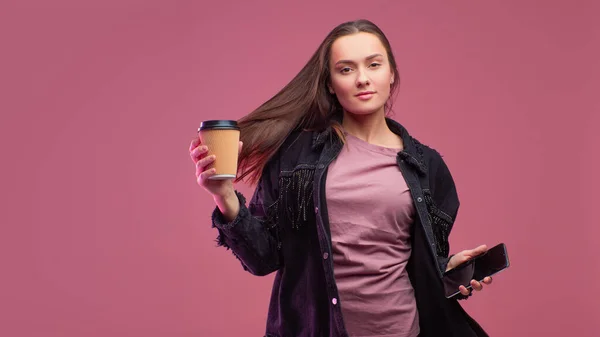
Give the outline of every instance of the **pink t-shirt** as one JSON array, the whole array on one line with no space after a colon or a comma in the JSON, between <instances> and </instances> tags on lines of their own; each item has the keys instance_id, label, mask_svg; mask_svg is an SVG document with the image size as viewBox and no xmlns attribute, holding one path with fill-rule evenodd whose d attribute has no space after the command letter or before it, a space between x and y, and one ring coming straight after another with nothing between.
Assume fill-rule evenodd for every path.
<instances>
[{"instance_id":1,"label":"pink t-shirt","mask_svg":"<svg viewBox=\"0 0 600 337\"><path fill-rule=\"evenodd\" d=\"M345 323L350 336L371 337L416 337L419 333L419 322L414 292L405 267L411 254L410 230L415 212L409 189L397 165L396 158L398 150L374 145L348 134L347 142L337 158L329 167L326 185L326 196L331 232L334 272Z\"/></svg>"}]
</instances>

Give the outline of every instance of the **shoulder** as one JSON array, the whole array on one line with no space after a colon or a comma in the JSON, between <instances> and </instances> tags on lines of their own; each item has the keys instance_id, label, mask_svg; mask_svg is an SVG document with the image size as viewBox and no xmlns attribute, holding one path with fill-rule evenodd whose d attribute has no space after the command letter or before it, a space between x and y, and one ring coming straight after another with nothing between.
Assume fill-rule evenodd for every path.
<instances>
[{"instance_id":1,"label":"shoulder","mask_svg":"<svg viewBox=\"0 0 600 337\"><path fill-rule=\"evenodd\" d=\"M435 207L447 214L454 220L460 203L454 179L445 161L439 151L429 146L420 143L416 146L417 140L413 138L416 147L420 147L423 154L424 161L427 168L427 179L429 188Z\"/></svg>"},{"instance_id":2,"label":"shoulder","mask_svg":"<svg viewBox=\"0 0 600 337\"><path fill-rule=\"evenodd\" d=\"M314 132L310 131L298 130L294 130L287 136L285 140L280 149L281 153L286 153L290 151L296 151L311 146L314 136Z\"/></svg>"},{"instance_id":3,"label":"shoulder","mask_svg":"<svg viewBox=\"0 0 600 337\"><path fill-rule=\"evenodd\" d=\"M417 153L422 161L426 166L430 174L434 174L441 168L446 166L444 159L440 152L436 149L419 141L417 138L410 136L410 139L413 143L415 147Z\"/></svg>"},{"instance_id":4,"label":"shoulder","mask_svg":"<svg viewBox=\"0 0 600 337\"><path fill-rule=\"evenodd\" d=\"M403 125L391 118L386 118L386 121L391 130L403 139L405 151L411 156L419 162L421 168L424 169L430 173L435 172L440 165L444 163L441 154L435 149L423 143L409 132Z\"/></svg>"},{"instance_id":5,"label":"shoulder","mask_svg":"<svg viewBox=\"0 0 600 337\"><path fill-rule=\"evenodd\" d=\"M295 146L310 146L311 143L314 136L314 132L310 131L300 130L294 130L286 137L283 143L282 149L283 149Z\"/></svg>"},{"instance_id":6,"label":"shoulder","mask_svg":"<svg viewBox=\"0 0 600 337\"><path fill-rule=\"evenodd\" d=\"M309 147L310 145L311 134L305 131L298 131L294 130L287 135L277 149L273 156L270 157L265 167L272 171L280 171L284 167L289 167L290 162L294 161L294 158L298 158L300 153L302 153L304 148Z\"/></svg>"},{"instance_id":7,"label":"shoulder","mask_svg":"<svg viewBox=\"0 0 600 337\"><path fill-rule=\"evenodd\" d=\"M420 142L412 136L411 139L414 143L417 151L422 153L422 159L427 171L427 178L429 182L429 187L436 193L440 193L445 195L449 193L455 194L456 187L453 176L442 154L436 149Z\"/></svg>"},{"instance_id":8,"label":"shoulder","mask_svg":"<svg viewBox=\"0 0 600 337\"><path fill-rule=\"evenodd\" d=\"M306 164L316 162L319 156L320 152L315 150L313 146L313 141L317 132L312 131L296 130L288 135L279 149L279 156L278 156L282 169L290 170L292 168L300 164Z\"/></svg>"}]
</instances>

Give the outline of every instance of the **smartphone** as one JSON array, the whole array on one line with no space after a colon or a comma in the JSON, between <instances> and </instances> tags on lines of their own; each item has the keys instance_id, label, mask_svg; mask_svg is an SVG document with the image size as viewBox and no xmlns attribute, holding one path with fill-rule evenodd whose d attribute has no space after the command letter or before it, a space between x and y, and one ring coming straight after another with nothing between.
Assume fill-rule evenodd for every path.
<instances>
[{"instance_id":1,"label":"smartphone","mask_svg":"<svg viewBox=\"0 0 600 337\"><path fill-rule=\"evenodd\" d=\"M503 242L489 249L484 253L475 257L444 273L443 280L446 298L452 298L460 293L459 286L462 285L471 290L470 280L474 280L481 282L486 277L491 276L509 267L509 260L506 247Z\"/></svg>"}]
</instances>

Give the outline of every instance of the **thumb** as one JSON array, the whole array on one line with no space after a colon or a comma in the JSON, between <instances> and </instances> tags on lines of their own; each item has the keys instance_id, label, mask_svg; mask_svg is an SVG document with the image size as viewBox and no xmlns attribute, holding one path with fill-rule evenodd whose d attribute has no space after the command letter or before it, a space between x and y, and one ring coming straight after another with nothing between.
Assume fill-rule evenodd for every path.
<instances>
[{"instance_id":1,"label":"thumb","mask_svg":"<svg viewBox=\"0 0 600 337\"><path fill-rule=\"evenodd\" d=\"M238 154L238 155L241 154L242 149L243 145L243 142L241 141L239 141Z\"/></svg>"}]
</instances>

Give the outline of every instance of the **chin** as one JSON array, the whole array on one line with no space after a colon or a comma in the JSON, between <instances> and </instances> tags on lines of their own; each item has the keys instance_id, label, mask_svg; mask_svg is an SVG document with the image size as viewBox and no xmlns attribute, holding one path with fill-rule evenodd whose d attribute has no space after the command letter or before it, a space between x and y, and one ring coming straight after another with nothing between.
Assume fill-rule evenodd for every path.
<instances>
[{"instance_id":1,"label":"chin","mask_svg":"<svg viewBox=\"0 0 600 337\"><path fill-rule=\"evenodd\" d=\"M345 111L352 114L357 115L368 115L376 113L383 110L383 106L375 106L377 107L359 106L357 107L355 106L347 108L344 108Z\"/></svg>"},{"instance_id":2,"label":"chin","mask_svg":"<svg viewBox=\"0 0 600 337\"><path fill-rule=\"evenodd\" d=\"M360 116L364 116L373 114L377 112L377 110L346 110L347 113L354 115Z\"/></svg>"},{"instance_id":3,"label":"chin","mask_svg":"<svg viewBox=\"0 0 600 337\"><path fill-rule=\"evenodd\" d=\"M342 105L342 106L346 112L351 113L357 115L369 115L383 110L385 105L380 102L370 101L366 102L352 102L346 106Z\"/></svg>"}]
</instances>

